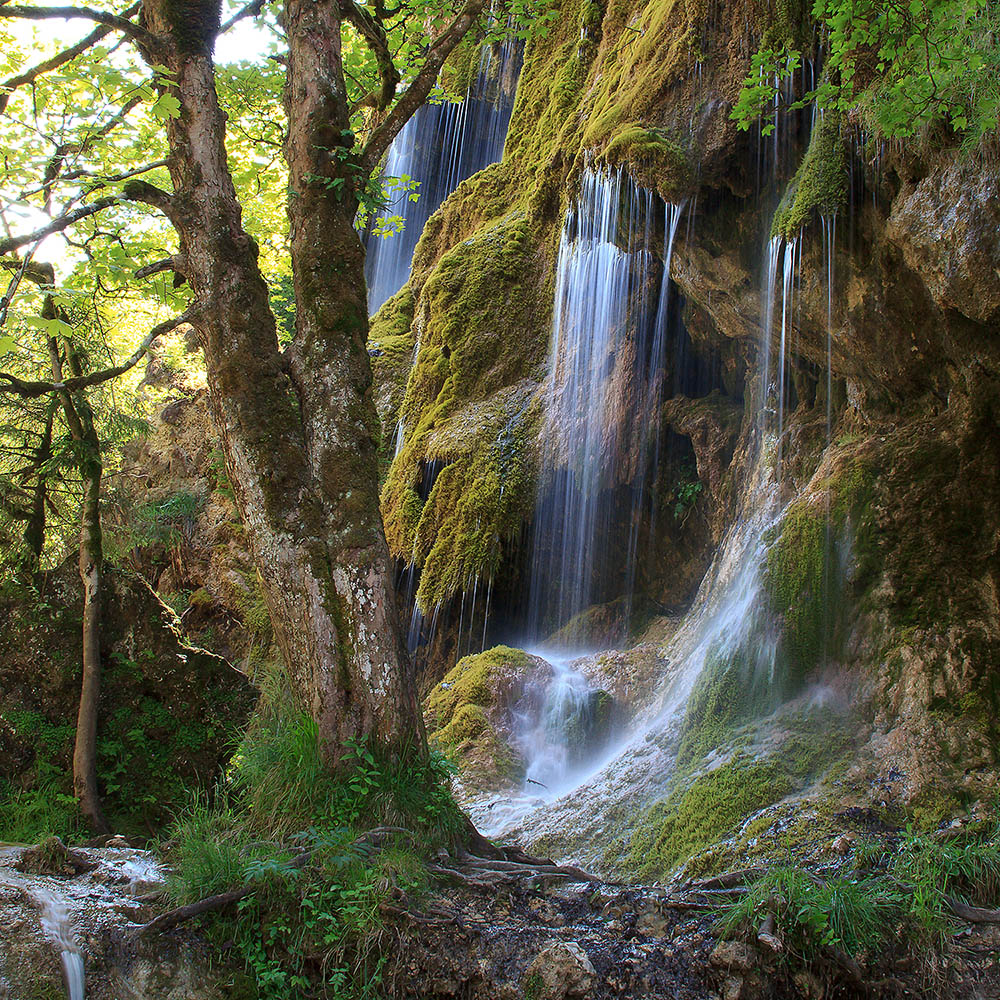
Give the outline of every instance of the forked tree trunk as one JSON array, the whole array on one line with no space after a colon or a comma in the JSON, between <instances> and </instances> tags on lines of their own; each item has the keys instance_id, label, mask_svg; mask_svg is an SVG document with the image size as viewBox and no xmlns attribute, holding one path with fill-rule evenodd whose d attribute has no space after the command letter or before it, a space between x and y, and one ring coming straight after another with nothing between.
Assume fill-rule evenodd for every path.
<instances>
[{"instance_id":1,"label":"forked tree trunk","mask_svg":"<svg viewBox=\"0 0 1000 1000\"><path fill-rule=\"evenodd\" d=\"M228 473L261 579L276 636L297 692L318 723L331 762L338 762L345 739L370 737L386 747L424 752L425 743L410 662L402 639L376 494L375 415L370 389L362 250L352 227L354 209L349 202L335 203L324 184L308 180L308 174L331 177L335 158L308 146L315 137L329 150L343 142L347 119L344 86L322 68L339 64L339 29L330 0L288 5L291 44L289 80L291 201L297 332L288 354L281 354L255 243L245 231L224 148L225 119L217 100L211 51L219 5L146 0L142 20L152 40L143 47L148 62L169 67L181 115L167 124L173 192L169 201L139 184L129 194L162 207L178 231L184 273L194 292L198 330L204 351L213 415L222 438ZM320 34L305 41L298 34L315 29Z\"/></svg>"}]
</instances>

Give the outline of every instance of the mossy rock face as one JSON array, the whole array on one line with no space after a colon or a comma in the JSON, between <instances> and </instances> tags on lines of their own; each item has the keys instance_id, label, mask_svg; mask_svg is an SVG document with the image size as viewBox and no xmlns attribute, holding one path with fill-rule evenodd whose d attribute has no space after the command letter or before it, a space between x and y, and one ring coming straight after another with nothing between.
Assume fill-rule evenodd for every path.
<instances>
[{"instance_id":1,"label":"mossy rock face","mask_svg":"<svg viewBox=\"0 0 1000 1000\"><path fill-rule=\"evenodd\" d=\"M616 131L596 160L597 165L613 169L622 167L641 186L657 191L664 200L678 205L691 193L694 183L694 174L686 152L679 142L666 134L663 130L638 124L633 124Z\"/></svg>"},{"instance_id":2,"label":"mossy rock face","mask_svg":"<svg viewBox=\"0 0 1000 1000\"><path fill-rule=\"evenodd\" d=\"M788 679L792 686L823 662L839 658L845 637L844 632L858 595L850 592L849 579L856 574L852 562L864 561L870 546L873 476L868 459L849 454L832 456L806 492L790 505L779 525L772 530L764 569L763 584L781 624L781 650L787 661Z\"/></svg>"},{"instance_id":3,"label":"mossy rock face","mask_svg":"<svg viewBox=\"0 0 1000 1000\"><path fill-rule=\"evenodd\" d=\"M422 569L416 602L425 613L480 581L495 577L509 544L520 533L534 506L539 408L533 402L542 374L551 297L535 232L523 211L510 213L441 255L430 267L424 264L434 244L434 226L447 227L463 192L464 184L431 220L414 261L422 268L414 323L421 326L420 344L399 411L405 443L390 465L382 494L382 512L390 549L395 556ZM433 482L426 482L427 469L438 470Z\"/></svg>"},{"instance_id":4,"label":"mossy rock face","mask_svg":"<svg viewBox=\"0 0 1000 1000\"><path fill-rule=\"evenodd\" d=\"M853 752L855 726L849 697L842 693L834 696L840 703L833 711L807 695L791 702L772 714L764 714L706 748L702 754L677 759L677 770L668 794L650 806L627 841L624 854L617 862L619 871L634 877L664 879L683 864L688 875L702 874L746 863L763 832L771 829L775 818L765 811L783 802L809 799L805 794L816 782L833 781ZM768 844L779 852L795 846L789 835L782 846L776 832L776 842Z\"/></svg>"},{"instance_id":5,"label":"mossy rock face","mask_svg":"<svg viewBox=\"0 0 1000 1000\"><path fill-rule=\"evenodd\" d=\"M812 133L807 151L795 175L787 188L772 224L772 236L781 236L789 240L797 236L814 215L833 216L847 203L848 185L848 168L846 144L841 132L839 115L830 110L819 116Z\"/></svg>"},{"instance_id":6,"label":"mossy rock face","mask_svg":"<svg viewBox=\"0 0 1000 1000\"><path fill-rule=\"evenodd\" d=\"M538 711L546 684L552 675L552 667L543 659L507 646L499 646L479 654L464 657L430 693L425 702L424 715L430 741L444 751L457 765L461 797L473 797L478 793L516 787L523 777L524 761L514 744L514 711Z\"/></svg>"}]
</instances>

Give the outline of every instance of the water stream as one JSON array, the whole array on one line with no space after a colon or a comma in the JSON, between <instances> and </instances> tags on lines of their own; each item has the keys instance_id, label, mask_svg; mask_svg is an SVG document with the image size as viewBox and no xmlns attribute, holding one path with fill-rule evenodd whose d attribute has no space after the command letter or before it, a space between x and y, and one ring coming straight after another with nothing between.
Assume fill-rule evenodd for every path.
<instances>
[{"instance_id":1,"label":"water stream","mask_svg":"<svg viewBox=\"0 0 1000 1000\"><path fill-rule=\"evenodd\" d=\"M84 960L72 924L66 899L55 892L43 886L37 886L29 890L41 909L40 921L45 934L59 951L61 963L69 1000L85 1000L85 979Z\"/></svg>"},{"instance_id":2,"label":"water stream","mask_svg":"<svg viewBox=\"0 0 1000 1000\"><path fill-rule=\"evenodd\" d=\"M383 214L402 218L403 230L386 237L370 235L368 241L366 272L370 313L374 312L403 286L409 277L413 251L428 219L460 182L501 158L511 115L523 52L523 43L512 37L495 45L483 45L477 72L463 100L424 104L416 111L394 141L388 153L383 173L386 178L405 178L419 183L414 193L405 183L395 185L391 203ZM412 192L418 196L416 202L409 199Z\"/></svg>"}]
</instances>

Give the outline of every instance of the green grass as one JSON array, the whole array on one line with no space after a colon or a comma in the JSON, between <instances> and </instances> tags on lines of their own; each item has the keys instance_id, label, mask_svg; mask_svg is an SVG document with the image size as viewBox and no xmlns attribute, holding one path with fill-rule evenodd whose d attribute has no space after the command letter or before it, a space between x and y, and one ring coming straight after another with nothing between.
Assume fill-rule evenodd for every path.
<instances>
[{"instance_id":1,"label":"green grass","mask_svg":"<svg viewBox=\"0 0 1000 1000\"><path fill-rule=\"evenodd\" d=\"M316 724L286 701L280 681L266 686L262 705L232 761L228 772L210 799L200 796L176 818L165 854L172 870L168 888L178 905L247 885L256 890L241 901L237 911L213 917L207 930L220 945L231 940L253 995L268 1000L365 997L377 995L383 962L379 952L382 902L395 893L419 894L428 882L425 861L437 847L458 839L463 828L461 815L450 796L449 769L439 754L384 753L365 743L349 743L337 773L325 764ZM372 840L365 832L380 826L400 829Z\"/></svg>"},{"instance_id":2,"label":"green grass","mask_svg":"<svg viewBox=\"0 0 1000 1000\"><path fill-rule=\"evenodd\" d=\"M1000 846L995 828L943 839L910 830L895 842L866 837L854 848L853 869L822 877L794 866L773 867L749 887L747 894L720 909L720 929L725 937L756 931L769 913L773 913L788 962L810 963L828 948L840 949L859 961L902 944L918 952L940 946L961 925L951 911L950 900L955 899L978 906L994 907L1000 900Z\"/></svg>"}]
</instances>

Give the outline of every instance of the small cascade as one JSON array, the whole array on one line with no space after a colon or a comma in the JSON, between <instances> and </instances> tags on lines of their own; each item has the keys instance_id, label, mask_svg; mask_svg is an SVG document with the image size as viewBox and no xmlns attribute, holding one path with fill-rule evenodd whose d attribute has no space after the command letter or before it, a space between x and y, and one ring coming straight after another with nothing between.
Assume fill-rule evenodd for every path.
<instances>
[{"instance_id":1,"label":"small cascade","mask_svg":"<svg viewBox=\"0 0 1000 1000\"><path fill-rule=\"evenodd\" d=\"M85 1000L85 978L84 959L74 932L65 899L43 887L31 889L31 893L41 908L41 925L46 935L58 949L69 1000Z\"/></svg>"},{"instance_id":2,"label":"small cascade","mask_svg":"<svg viewBox=\"0 0 1000 1000\"><path fill-rule=\"evenodd\" d=\"M595 854L587 855L627 800L632 811L669 791L688 705L700 677L707 670L729 669L736 665L745 672L744 683L765 691L781 691L782 644L764 593L762 574L772 530L783 514L778 485L785 406L788 387L787 363L792 333L796 266L800 259L800 240L775 238L766 246L759 345L759 387L755 398L757 438L738 516L724 538L684 621L660 653L665 665L659 694L633 722L616 745L609 746L586 766L563 771L562 789L494 817L491 834L518 832L533 838L551 835L579 845L578 859L595 860ZM558 761L558 748L550 738L543 760ZM548 705L561 697L554 682Z\"/></svg>"},{"instance_id":3,"label":"small cascade","mask_svg":"<svg viewBox=\"0 0 1000 1000\"><path fill-rule=\"evenodd\" d=\"M637 187L621 169L607 174L588 169L582 178L579 195L566 217L559 249L548 384L553 392L547 410L536 519L527 632L537 639L562 627L590 606L621 595L630 600L638 545L637 526L646 503L645 487L659 460L656 416L663 393L662 360L671 327L668 266L683 206L666 205L649 190ZM661 224L664 232L662 279L657 281L656 233Z\"/></svg>"},{"instance_id":4,"label":"small cascade","mask_svg":"<svg viewBox=\"0 0 1000 1000\"><path fill-rule=\"evenodd\" d=\"M787 367L791 340L796 268L802 262L799 247L801 236L788 241L776 235L768 242L762 309L761 337L759 350L761 381L761 404L759 412L758 427L760 433L775 432L777 441L777 470L780 475L783 459L783 439L785 410L789 395L789 379ZM777 332L778 354L772 373L772 347L775 336L775 320L779 266L781 270L780 325Z\"/></svg>"},{"instance_id":5,"label":"small cascade","mask_svg":"<svg viewBox=\"0 0 1000 1000\"><path fill-rule=\"evenodd\" d=\"M526 761L525 784L546 790L550 794L557 794L569 783L574 765L579 764L588 725L588 715L594 693L585 677L571 667L570 660L564 657L549 657L555 671L544 692L539 712L519 720L518 742Z\"/></svg>"},{"instance_id":6,"label":"small cascade","mask_svg":"<svg viewBox=\"0 0 1000 1000\"><path fill-rule=\"evenodd\" d=\"M391 145L383 173L386 178L407 178L418 183L416 201L411 201L409 184L399 185L385 215L402 217L403 230L385 238L369 235L366 268L370 313L374 312L404 285L409 276L413 251L428 219L460 182L485 167L500 160L513 107L515 92L523 54L523 43L512 36L495 45L483 45L477 74L461 102L444 101L420 106Z\"/></svg>"}]
</instances>

